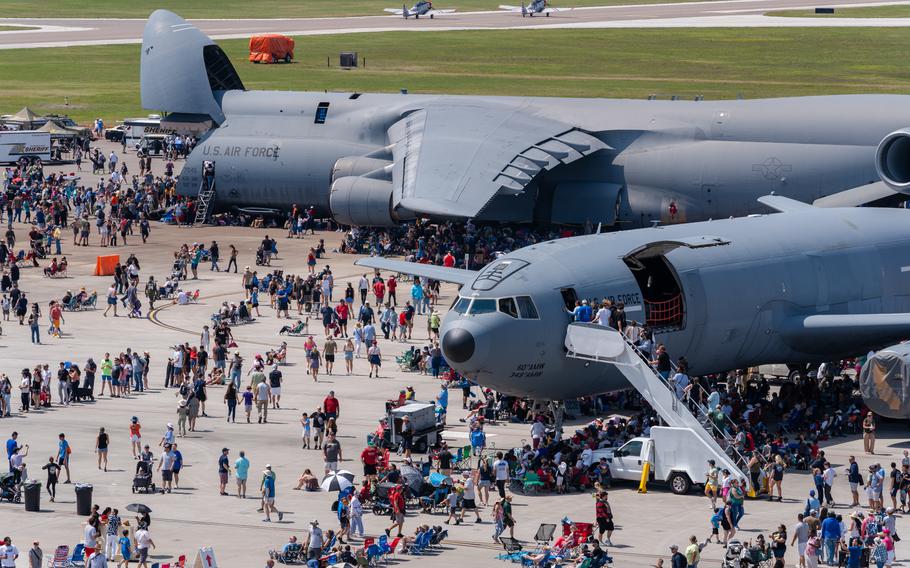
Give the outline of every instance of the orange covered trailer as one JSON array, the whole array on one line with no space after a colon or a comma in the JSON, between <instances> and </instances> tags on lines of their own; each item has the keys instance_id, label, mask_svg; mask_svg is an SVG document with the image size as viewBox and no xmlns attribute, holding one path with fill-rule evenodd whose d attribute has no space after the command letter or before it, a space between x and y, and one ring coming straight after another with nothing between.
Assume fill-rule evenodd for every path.
<instances>
[{"instance_id":1,"label":"orange covered trailer","mask_svg":"<svg viewBox=\"0 0 910 568\"><path fill-rule=\"evenodd\" d=\"M254 63L276 63L282 61L288 64L293 59L295 43L292 38L278 34L265 34L256 36L250 37L249 49L250 51L249 60Z\"/></svg>"}]
</instances>

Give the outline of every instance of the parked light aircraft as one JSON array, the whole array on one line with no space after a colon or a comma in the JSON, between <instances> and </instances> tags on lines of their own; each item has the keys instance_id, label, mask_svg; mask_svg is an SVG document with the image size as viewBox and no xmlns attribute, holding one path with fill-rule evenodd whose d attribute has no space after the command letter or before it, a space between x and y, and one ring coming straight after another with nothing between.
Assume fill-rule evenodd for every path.
<instances>
[{"instance_id":1,"label":"parked light aircraft","mask_svg":"<svg viewBox=\"0 0 910 568\"><path fill-rule=\"evenodd\" d=\"M378 258L361 259L356 264L460 284L460 293L441 324L441 347L449 365L476 382L508 393L548 400L564 400L629 387L618 368L567 358L564 345L573 307L581 299L605 299L624 303L627 319L645 324L655 332L655 343L665 343L672 357L686 356L692 376L781 362L796 364L836 360L893 344L910 336L910 210L882 208L818 208L774 195L760 200L781 213L574 237L540 243L514 251L475 271Z\"/></svg>"},{"instance_id":2,"label":"parked light aircraft","mask_svg":"<svg viewBox=\"0 0 910 568\"><path fill-rule=\"evenodd\" d=\"M910 131L910 97L903 95L856 95L748 100L693 101L587 99L268 91L248 91L223 50L195 27L170 11L156 10L146 25L141 55L141 97L144 108L172 113L165 120L193 119L215 124L186 160L176 191L195 198L202 184L202 163L216 161L215 208L254 207L285 211L295 203L351 225L391 225L419 217L517 222L586 224L625 228L694 221L759 212L755 199L772 192L810 203L821 198L826 205L856 205L910 190Z\"/></svg>"},{"instance_id":3,"label":"parked light aircraft","mask_svg":"<svg viewBox=\"0 0 910 568\"><path fill-rule=\"evenodd\" d=\"M521 13L523 17L528 16L532 17L536 14L544 14L547 18L551 13L565 11L569 11L573 8L558 8L550 7L547 0L531 0L528 4L523 3L519 6L505 5L500 5L499 8L506 11Z\"/></svg>"},{"instance_id":4,"label":"parked light aircraft","mask_svg":"<svg viewBox=\"0 0 910 568\"><path fill-rule=\"evenodd\" d=\"M416 20L421 16L428 16L432 20L436 14L441 15L453 13L455 9L441 9L443 10L434 9L431 1L427 0L421 0L409 9L405 4L401 9L388 8L383 11L403 16L406 19L413 16Z\"/></svg>"}]
</instances>

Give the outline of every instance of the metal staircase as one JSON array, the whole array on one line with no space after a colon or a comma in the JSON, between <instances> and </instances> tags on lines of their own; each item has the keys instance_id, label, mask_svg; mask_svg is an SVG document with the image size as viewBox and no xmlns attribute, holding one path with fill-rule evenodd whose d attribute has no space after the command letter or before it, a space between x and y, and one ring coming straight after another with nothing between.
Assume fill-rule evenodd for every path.
<instances>
[{"instance_id":1,"label":"metal staircase","mask_svg":"<svg viewBox=\"0 0 910 568\"><path fill-rule=\"evenodd\" d=\"M565 342L567 357L615 366L668 426L690 429L713 451L717 467L728 469L734 475L744 479L751 485L751 478L745 473L748 459L739 452L730 433L733 424L727 417L719 424L714 420L705 406L693 401L691 410L687 403L678 399L674 387L656 371L635 347L628 342L624 336L613 328L587 323L573 323L568 326Z\"/></svg>"},{"instance_id":2,"label":"metal staircase","mask_svg":"<svg viewBox=\"0 0 910 568\"><path fill-rule=\"evenodd\" d=\"M209 213L215 197L215 186L213 178L210 185L206 180L204 176L197 196L197 200L195 214L194 225L204 224L208 219Z\"/></svg>"}]
</instances>

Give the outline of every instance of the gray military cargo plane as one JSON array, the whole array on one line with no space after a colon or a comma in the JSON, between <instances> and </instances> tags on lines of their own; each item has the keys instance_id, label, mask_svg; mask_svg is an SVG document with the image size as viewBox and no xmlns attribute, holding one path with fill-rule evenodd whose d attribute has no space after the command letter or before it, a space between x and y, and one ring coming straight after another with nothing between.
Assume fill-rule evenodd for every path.
<instances>
[{"instance_id":1,"label":"gray military cargo plane","mask_svg":"<svg viewBox=\"0 0 910 568\"><path fill-rule=\"evenodd\" d=\"M691 374L698 375L779 362L798 363L830 361L890 345L910 335L910 210L877 208L818 208L775 195L760 200L781 213L566 238L537 244L509 253L476 272L379 258L360 259L357 264L461 284L460 294L442 322L441 347L451 366L479 383L508 393L550 400L563 400L629 387L618 368L568 358L563 344L576 300L594 298L624 302L627 319L647 324L673 357L686 356Z\"/></svg>"},{"instance_id":2,"label":"gray military cargo plane","mask_svg":"<svg viewBox=\"0 0 910 568\"><path fill-rule=\"evenodd\" d=\"M521 13L522 17L528 16L532 17L536 14L544 14L547 18L552 13L572 10L572 8L556 8L549 6L548 0L533 0L525 5L524 1L520 6L504 5L499 5L499 9L511 12Z\"/></svg>"},{"instance_id":3,"label":"gray military cargo plane","mask_svg":"<svg viewBox=\"0 0 910 568\"><path fill-rule=\"evenodd\" d=\"M822 198L825 205L855 205L910 190L910 132L898 130L910 124L910 96L868 95L715 101L676 101L248 91L222 49L195 27L170 11L156 10L145 27L141 56L141 100L144 108L172 112L171 118L211 120L216 124L190 155L180 176L178 193L195 197L201 188L203 160L217 162L215 203L218 208L255 207L285 210L292 204L309 205L347 225L390 225L417 217L490 220L499 222L584 223L624 228L702 220L757 212L756 198L772 192L808 202Z\"/></svg>"},{"instance_id":4,"label":"gray military cargo plane","mask_svg":"<svg viewBox=\"0 0 910 568\"><path fill-rule=\"evenodd\" d=\"M401 9L388 8L383 11L402 16L406 19L410 17L418 19L422 16L429 16L430 19L433 19L435 15L441 15L455 13L455 9L444 9L440 10L434 9L432 3L428 0L421 0L409 9L405 4Z\"/></svg>"}]
</instances>

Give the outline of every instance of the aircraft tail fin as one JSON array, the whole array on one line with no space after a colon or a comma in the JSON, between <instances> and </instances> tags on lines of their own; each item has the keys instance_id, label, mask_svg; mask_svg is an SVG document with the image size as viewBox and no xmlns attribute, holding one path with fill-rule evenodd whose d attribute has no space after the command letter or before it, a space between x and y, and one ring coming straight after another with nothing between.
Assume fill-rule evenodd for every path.
<instances>
[{"instance_id":1,"label":"aircraft tail fin","mask_svg":"<svg viewBox=\"0 0 910 568\"><path fill-rule=\"evenodd\" d=\"M223 91L244 89L243 83L227 56L217 44L192 24L172 12L159 9L152 13L145 26L141 53L140 86L142 107L146 109L166 112L209 115L219 124L225 119L219 103Z\"/></svg>"}]
</instances>

